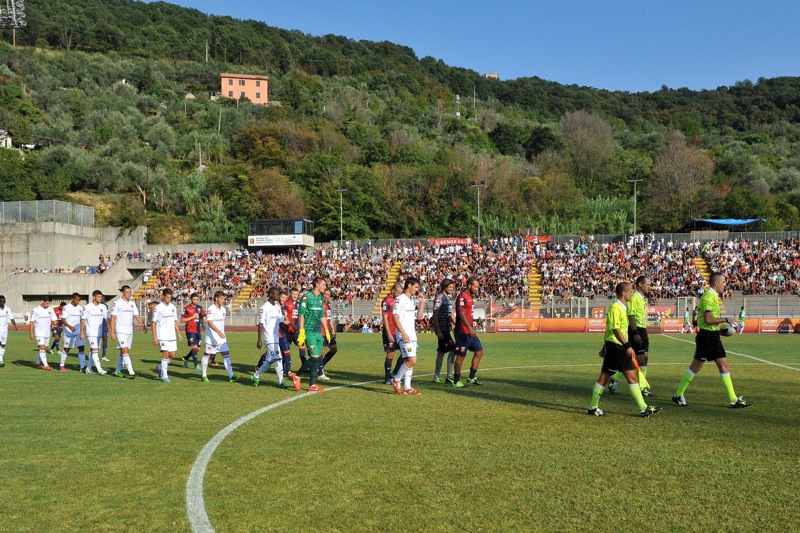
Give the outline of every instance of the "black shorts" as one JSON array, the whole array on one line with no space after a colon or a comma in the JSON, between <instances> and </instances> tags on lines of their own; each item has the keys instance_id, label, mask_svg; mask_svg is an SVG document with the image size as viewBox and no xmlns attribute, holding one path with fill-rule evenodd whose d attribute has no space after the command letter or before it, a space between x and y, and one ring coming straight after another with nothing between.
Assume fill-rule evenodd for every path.
<instances>
[{"instance_id":1,"label":"black shorts","mask_svg":"<svg viewBox=\"0 0 800 533\"><path fill-rule=\"evenodd\" d=\"M449 331L443 333L443 338L438 340L437 353L447 353L451 351L455 348L455 343Z\"/></svg>"},{"instance_id":2,"label":"black shorts","mask_svg":"<svg viewBox=\"0 0 800 533\"><path fill-rule=\"evenodd\" d=\"M633 359L627 355L626 349L621 345L612 342L606 341L604 345L605 349L605 354L601 372L612 375L618 371L623 372L629 370L635 370Z\"/></svg>"},{"instance_id":3,"label":"black shorts","mask_svg":"<svg viewBox=\"0 0 800 533\"><path fill-rule=\"evenodd\" d=\"M649 337L646 328L635 328L628 327L628 339L637 355L641 355L649 351ZM641 343L636 343L634 335L638 333L641 339Z\"/></svg>"},{"instance_id":4,"label":"black shorts","mask_svg":"<svg viewBox=\"0 0 800 533\"><path fill-rule=\"evenodd\" d=\"M389 335L387 331L384 330L382 334L384 348L384 352L388 353L392 353L396 351L398 347L396 340Z\"/></svg>"},{"instance_id":5,"label":"black shorts","mask_svg":"<svg viewBox=\"0 0 800 533\"><path fill-rule=\"evenodd\" d=\"M694 358L703 361L713 361L727 356L718 331L710 331L702 329L696 334L696 349Z\"/></svg>"}]
</instances>

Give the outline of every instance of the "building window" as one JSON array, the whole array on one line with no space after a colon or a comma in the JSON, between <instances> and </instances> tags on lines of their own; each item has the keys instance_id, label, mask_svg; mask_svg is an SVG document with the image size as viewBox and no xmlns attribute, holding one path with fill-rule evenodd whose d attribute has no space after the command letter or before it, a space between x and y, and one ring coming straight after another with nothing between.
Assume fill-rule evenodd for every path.
<instances>
[{"instance_id":1,"label":"building window","mask_svg":"<svg viewBox=\"0 0 800 533\"><path fill-rule=\"evenodd\" d=\"M244 79L240 79L239 81L239 85L242 86L246 85L245 84L245 80Z\"/></svg>"},{"instance_id":2,"label":"building window","mask_svg":"<svg viewBox=\"0 0 800 533\"><path fill-rule=\"evenodd\" d=\"M233 96L233 91L229 91L228 94L228 96L232 98Z\"/></svg>"},{"instance_id":3,"label":"building window","mask_svg":"<svg viewBox=\"0 0 800 533\"><path fill-rule=\"evenodd\" d=\"M246 97L245 92L241 92L240 94L240 98L244 98Z\"/></svg>"},{"instance_id":4,"label":"building window","mask_svg":"<svg viewBox=\"0 0 800 533\"><path fill-rule=\"evenodd\" d=\"M232 79L228 79L228 83L229 85L233 85L233 81Z\"/></svg>"},{"instance_id":5,"label":"building window","mask_svg":"<svg viewBox=\"0 0 800 533\"><path fill-rule=\"evenodd\" d=\"M260 80L256 80L256 87L260 87Z\"/></svg>"},{"instance_id":6,"label":"building window","mask_svg":"<svg viewBox=\"0 0 800 533\"><path fill-rule=\"evenodd\" d=\"M261 97L261 96L260 92L257 92L255 96L257 98L255 99L260 99Z\"/></svg>"}]
</instances>

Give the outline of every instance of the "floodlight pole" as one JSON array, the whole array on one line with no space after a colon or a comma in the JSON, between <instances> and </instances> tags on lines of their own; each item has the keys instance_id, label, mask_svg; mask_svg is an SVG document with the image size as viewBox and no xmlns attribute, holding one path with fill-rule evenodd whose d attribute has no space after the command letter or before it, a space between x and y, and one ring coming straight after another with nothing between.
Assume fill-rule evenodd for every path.
<instances>
[{"instance_id":1,"label":"floodlight pole","mask_svg":"<svg viewBox=\"0 0 800 533\"><path fill-rule=\"evenodd\" d=\"M637 183L643 181L643 179L631 179L627 182L632 182L634 185L634 214L633 229L633 233L634 241L636 236L637 228Z\"/></svg>"},{"instance_id":2,"label":"floodlight pole","mask_svg":"<svg viewBox=\"0 0 800 533\"><path fill-rule=\"evenodd\" d=\"M340 239L339 244L341 248L343 245L343 192L347 191L347 188L340 188L336 190L340 195Z\"/></svg>"}]
</instances>

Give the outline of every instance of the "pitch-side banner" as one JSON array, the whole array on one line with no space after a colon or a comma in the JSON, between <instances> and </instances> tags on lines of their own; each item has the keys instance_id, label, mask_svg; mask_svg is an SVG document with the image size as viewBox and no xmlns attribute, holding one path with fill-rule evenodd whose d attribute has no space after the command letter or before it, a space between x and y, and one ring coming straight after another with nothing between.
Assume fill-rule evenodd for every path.
<instances>
[{"instance_id":1,"label":"pitch-side banner","mask_svg":"<svg viewBox=\"0 0 800 533\"><path fill-rule=\"evenodd\" d=\"M501 318L496 320L496 332L526 332L530 333L539 331L540 323L540 318Z\"/></svg>"},{"instance_id":2,"label":"pitch-side banner","mask_svg":"<svg viewBox=\"0 0 800 533\"><path fill-rule=\"evenodd\" d=\"M759 319L759 329L760 333L778 333L783 334L796 333L800 333L800 319L792 318L766 318L762 319ZM748 320L746 320L745 332L747 330L747 324Z\"/></svg>"}]
</instances>

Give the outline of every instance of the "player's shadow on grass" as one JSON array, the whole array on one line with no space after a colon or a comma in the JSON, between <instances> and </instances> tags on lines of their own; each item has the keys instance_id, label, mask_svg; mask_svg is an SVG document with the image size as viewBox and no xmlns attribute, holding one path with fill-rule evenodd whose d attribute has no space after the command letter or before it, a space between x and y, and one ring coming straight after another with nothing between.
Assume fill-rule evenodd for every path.
<instances>
[{"instance_id":1,"label":"player's shadow on grass","mask_svg":"<svg viewBox=\"0 0 800 533\"><path fill-rule=\"evenodd\" d=\"M376 374L368 374L353 372L334 370L326 371L326 375L330 376L330 381L317 381L322 386L347 386L348 388L365 390L373 392L382 392L381 388L384 387L382 378ZM396 394L393 388L389 387L389 391L393 394ZM352 385L356 383L360 383L360 385Z\"/></svg>"},{"instance_id":2,"label":"player's shadow on grass","mask_svg":"<svg viewBox=\"0 0 800 533\"><path fill-rule=\"evenodd\" d=\"M32 360L19 360L19 359L12 362L15 366L23 366L36 369L36 362Z\"/></svg>"}]
</instances>

